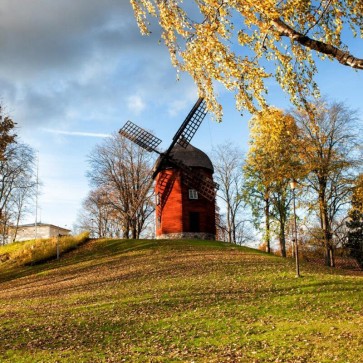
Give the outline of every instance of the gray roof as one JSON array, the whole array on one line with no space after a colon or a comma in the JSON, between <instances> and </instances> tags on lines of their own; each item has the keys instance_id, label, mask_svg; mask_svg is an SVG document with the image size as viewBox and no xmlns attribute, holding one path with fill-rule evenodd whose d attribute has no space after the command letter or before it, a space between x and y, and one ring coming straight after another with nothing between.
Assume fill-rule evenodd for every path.
<instances>
[{"instance_id":1,"label":"gray roof","mask_svg":"<svg viewBox=\"0 0 363 363\"><path fill-rule=\"evenodd\" d=\"M199 167L204 168L210 170L213 174L214 170L213 165L210 159L204 152L190 144L185 148L177 144L176 144L172 150L170 155L174 158L179 160L188 166L193 167Z\"/></svg>"}]
</instances>

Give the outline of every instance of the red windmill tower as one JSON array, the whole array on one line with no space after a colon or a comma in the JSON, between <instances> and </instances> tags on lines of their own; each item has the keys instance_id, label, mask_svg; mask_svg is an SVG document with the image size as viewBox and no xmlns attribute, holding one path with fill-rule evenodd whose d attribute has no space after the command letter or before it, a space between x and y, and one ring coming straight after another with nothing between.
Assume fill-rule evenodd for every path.
<instances>
[{"instance_id":1,"label":"red windmill tower","mask_svg":"<svg viewBox=\"0 0 363 363\"><path fill-rule=\"evenodd\" d=\"M157 146L162 142L158 138L129 121L121 128L120 134L134 142L148 151L155 152L160 155L155 165L152 177L155 181L156 209L156 238L191 238L214 239L216 231L215 220L215 196L218 185L213 180L213 165L205 153L191 145L190 141L199 127L206 114L206 108L205 101L200 97L176 133L169 148L163 153L157 150Z\"/></svg>"}]
</instances>

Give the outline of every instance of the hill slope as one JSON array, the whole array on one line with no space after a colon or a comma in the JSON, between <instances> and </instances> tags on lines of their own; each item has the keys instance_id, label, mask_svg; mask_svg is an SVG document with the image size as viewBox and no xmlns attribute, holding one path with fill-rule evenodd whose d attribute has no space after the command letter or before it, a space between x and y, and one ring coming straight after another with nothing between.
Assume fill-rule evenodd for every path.
<instances>
[{"instance_id":1,"label":"hill slope","mask_svg":"<svg viewBox=\"0 0 363 363\"><path fill-rule=\"evenodd\" d=\"M363 362L363 275L339 272L302 265L303 278L295 279L293 261L271 256L246 248L234 247L220 242L186 241L139 241L95 240L56 261L36 266L5 270L0 266L0 338L0 362L240 362Z\"/></svg>"}]
</instances>

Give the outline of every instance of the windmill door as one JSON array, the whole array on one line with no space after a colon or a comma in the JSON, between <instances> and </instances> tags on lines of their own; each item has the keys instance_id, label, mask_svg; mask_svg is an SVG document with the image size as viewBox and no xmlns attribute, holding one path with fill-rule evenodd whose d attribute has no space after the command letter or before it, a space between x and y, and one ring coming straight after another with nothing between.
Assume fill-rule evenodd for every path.
<instances>
[{"instance_id":1,"label":"windmill door","mask_svg":"<svg viewBox=\"0 0 363 363\"><path fill-rule=\"evenodd\" d=\"M189 222L190 232L200 232L200 216L199 212L190 212L189 217Z\"/></svg>"}]
</instances>

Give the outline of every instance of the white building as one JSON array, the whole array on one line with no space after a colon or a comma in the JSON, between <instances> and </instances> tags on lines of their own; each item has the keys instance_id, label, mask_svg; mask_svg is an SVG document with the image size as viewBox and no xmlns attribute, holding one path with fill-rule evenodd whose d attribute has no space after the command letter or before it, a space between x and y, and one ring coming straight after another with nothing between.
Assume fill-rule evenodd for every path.
<instances>
[{"instance_id":1,"label":"white building","mask_svg":"<svg viewBox=\"0 0 363 363\"><path fill-rule=\"evenodd\" d=\"M27 240L48 238L55 237L59 235L64 236L69 235L71 231L65 228L53 225L52 224L38 223L37 224L33 223L34 224L19 225L16 236L15 241L23 241ZM15 232L14 230L10 230L9 237L10 242L13 240L13 236Z\"/></svg>"}]
</instances>

